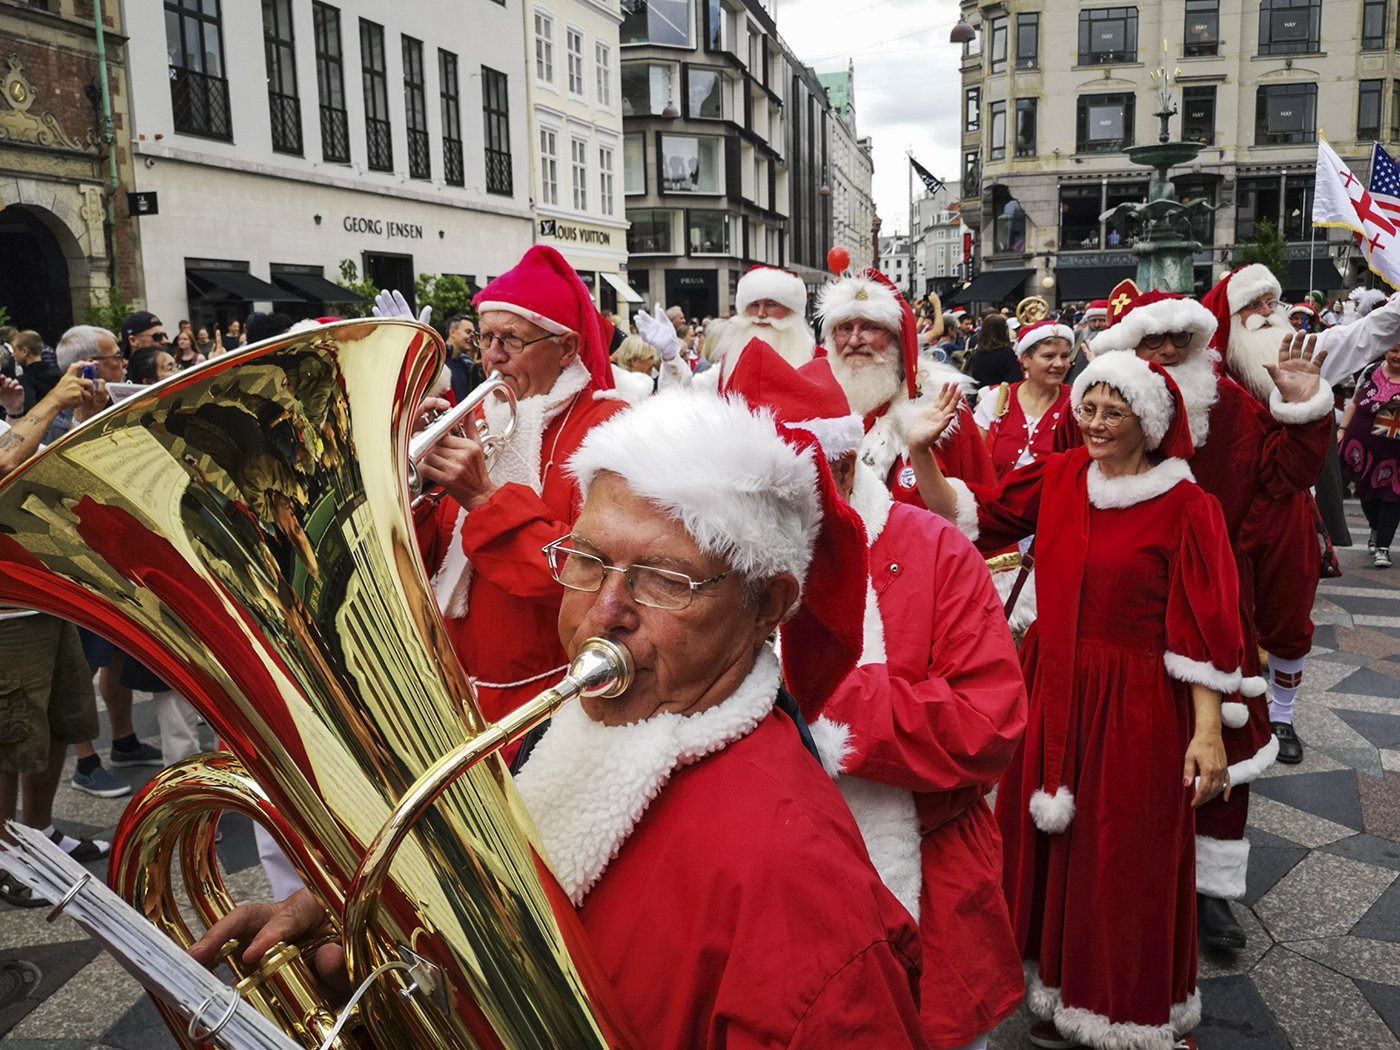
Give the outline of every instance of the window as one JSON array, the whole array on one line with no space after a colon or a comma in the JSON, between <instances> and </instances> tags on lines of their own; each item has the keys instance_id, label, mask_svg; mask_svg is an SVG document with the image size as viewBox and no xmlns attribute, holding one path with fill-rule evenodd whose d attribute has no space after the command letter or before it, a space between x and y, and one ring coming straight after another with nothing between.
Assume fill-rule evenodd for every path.
<instances>
[{"instance_id":1,"label":"window","mask_svg":"<svg viewBox=\"0 0 1400 1050\"><path fill-rule=\"evenodd\" d=\"M668 64L637 62L623 62L621 68L622 116L661 115L664 109L673 103L675 96L675 85L676 67Z\"/></svg>"},{"instance_id":2,"label":"window","mask_svg":"<svg viewBox=\"0 0 1400 1050\"><path fill-rule=\"evenodd\" d=\"M348 163L350 159L347 115L344 92L343 54L340 31L340 13L337 8L315 1L312 6L316 56L323 161Z\"/></svg>"},{"instance_id":3,"label":"window","mask_svg":"<svg viewBox=\"0 0 1400 1050\"><path fill-rule=\"evenodd\" d=\"M649 44L685 47L691 47L690 29L692 20L689 0L622 0L623 21L620 30L620 43L625 44Z\"/></svg>"},{"instance_id":4,"label":"window","mask_svg":"<svg viewBox=\"0 0 1400 1050\"><path fill-rule=\"evenodd\" d=\"M726 255L730 253L730 217L725 211L689 211L688 216L688 237L690 254L707 254Z\"/></svg>"},{"instance_id":5,"label":"window","mask_svg":"<svg viewBox=\"0 0 1400 1050\"><path fill-rule=\"evenodd\" d=\"M612 104L611 86L612 82L611 48L607 43L595 41L595 57L596 97L597 105L604 108L611 108Z\"/></svg>"},{"instance_id":6,"label":"window","mask_svg":"<svg viewBox=\"0 0 1400 1050\"><path fill-rule=\"evenodd\" d=\"M1017 70L1029 70L1038 68L1039 25L1039 13L1019 14L1017 21L1016 66Z\"/></svg>"},{"instance_id":7,"label":"window","mask_svg":"<svg viewBox=\"0 0 1400 1050\"><path fill-rule=\"evenodd\" d=\"M1362 16L1361 50L1385 50L1387 40L1386 23L1389 0L1363 0Z\"/></svg>"},{"instance_id":8,"label":"window","mask_svg":"<svg viewBox=\"0 0 1400 1050\"><path fill-rule=\"evenodd\" d=\"M1082 153L1117 152L1134 142L1135 95L1130 94L1080 95L1077 108L1076 151Z\"/></svg>"},{"instance_id":9,"label":"window","mask_svg":"<svg viewBox=\"0 0 1400 1050\"><path fill-rule=\"evenodd\" d=\"M1310 53L1320 50L1321 0L1260 0L1260 55L1281 55Z\"/></svg>"},{"instance_id":10,"label":"window","mask_svg":"<svg viewBox=\"0 0 1400 1050\"><path fill-rule=\"evenodd\" d=\"M1276 176L1266 179L1238 179L1236 241L1253 241L1256 234L1256 223L1262 221L1279 225L1281 202L1281 180Z\"/></svg>"},{"instance_id":11,"label":"window","mask_svg":"<svg viewBox=\"0 0 1400 1050\"><path fill-rule=\"evenodd\" d=\"M232 141L232 133L227 80L225 76L222 47L220 0L165 0L167 45L174 128L179 132L208 138Z\"/></svg>"},{"instance_id":12,"label":"window","mask_svg":"<svg viewBox=\"0 0 1400 1050\"><path fill-rule=\"evenodd\" d=\"M1186 12L1183 48L1183 54L1188 57L1213 56L1218 54L1219 44L1219 0L1186 0Z\"/></svg>"},{"instance_id":13,"label":"window","mask_svg":"<svg viewBox=\"0 0 1400 1050\"><path fill-rule=\"evenodd\" d=\"M980 106L981 90L979 86L966 89L965 99L964 133L973 133L979 130L980 124Z\"/></svg>"},{"instance_id":14,"label":"window","mask_svg":"<svg viewBox=\"0 0 1400 1050\"><path fill-rule=\"evenodd\" d=\"M1288 175L1285 179L1283 198L1284 207L1282 229L1286 239L1294 242L1308 240L1311 233L1311 220L1315 180L1313 176Z\"/></svg>"},{"instance_id":15,"label":"window","mask_svg":"<svg viewBox=\"0 0 1400 1050\"><path fill-rule=\"evenodd\" d=\"M368 167L372 170L393 171L392 137L389 120L386 63L383 26L360 19L360 36L363 86L366 116L366 132L368 152Z\"/></svg>"},{"instance_id":16,"label":"window","mask_svg":"<svg viewBox=\"0 0 1400 1050\"><path fill-rule=\"evenodd\" d=\"M625 134L623 143L624 179L624 193L630 195L647 193L645 157L645 134Z\"/></svg>"},{"instance_id":17,"label":"window","mask_svg":"<svg viewBox=\"0 0 1400 1050\"><path fill-rule=\"evenodd\" d=\"M1147 199L1149 191L1149 183L1145 181L1126 183L1110 183L1105 189L1105 210L1111 210L1124 203L1142 203ZM1139 234L1139 224L1135 221L1125 227L1121 224L1107 224L1104 246L1111 249L1121 248Z\"/></svg>"},{"instance_id":18,"label":"window","mask_svg":"<svg viewBox=\"0 0 1400 1050\"><path fill-rule=\"evenodd\" d=\"M552 17L537 10L534 15L535 73L537 81L552 84L554 79L553 38L553 29L554 23Z\"/></svg>"},{"instance_id":19,"label":"window","mask_svg":"<svg viewBox=\"0 0 1400 1050\"><path fill-rule=\"evenodd\" d=\"M1059 242L1061 250L1096 249L1101 248L1099 216L1104 212L1101 184L1063 186L1060 190L1060 212L1061 216Z\"/></svg>"},{"instance_id":20,"label":"window","mask_svg":"<svg viewBox=\"0 0 1400 1050\"><path fill-rule=\"evenodd\" d=\"M1384 80L1373 79L1358 81L1358 108L1356 141L1376 141L1380 139L1384 86Z\"/></svg>"},{"instance_id":21,"label":"window","mask_svg":"<svg viewBox=\"0 0 1400 1050\"><path fill-rule=\"evenodd\" d=\"M972 198L980 195L980 176L979 153L975 151L965 152L963 174L963 191L962 195L964 199Z\"/></svg>"},{"instance_id":22,"label":"window","mask_svg":"<svg viewBox=\"0 0 1400 1050\"><path fill-rule=\"evenodd\" d=\"M1182 111L1182 141L1195 141L1209 145L1213 144L1215 131L1216 88L1212 86L1206 87L1187 87L1183 89Z\"/></svg>"},{"instance_id":23,"label":"window","mask_svg":"<svg viewBox=\"0 0 1400 1050\"><path fill-rule=\"evenodd\" d=\"M686 71L688 102L688 116L692 118L723 119L723 95L724 79L721 70L692 66L687 66Z\"/></svg>"},{"instance_id":24,"label":"window","mask_svg":"<svg viewBox=\"0 0 1400 1050\"><path fill-rule=\"evenodd\" d=\"M975 32L972 38L963 44L963 59L979 58L983 51L983 45L982 34L986 25L982 23L973 23Z\"/></svg>"},{"instance_id":25,"label":"window","mask_svg":"<svg viewBox=\"0 0 1400 1050\"><path fill-rule=\"evenodd\" d=\"M673 241L675 212L667 210L628 211L627 218L631 225L627 237L628 252L632 254L674 254Z\"/></svg>"},{"instance_id":26,"label":"window","mask_svg":"<svg viewBox=\"0 0 1400 1050\"><path fill-rule=\"evenodd\" d=\"M585 74L583 52L584 40L582 31L571 27L566 27L566 39L568 90L570 94L576 97L584 97L586 93L585 84Z\"/></svg>"},{"instance_id":27,"label":"window","mask_svg":"<svg viewBox=\"0 0 1400 1050\"><path fill-rule=\"evenodd\" d=\"M990 138L990 157L991 161L1004 160L1006 155L1006 135L1007 105L1004 100L992 101L989 106Z\"/></svg>"},{"instance_id":28,"label":"window","mask_svg":"<svg viewBox=\"0 0 1400 1050\"><path fill-rule=\"evenodd\" d=\"M721 138L667 135L663 134L660 138L661 192L721 193L720 172L722 142Z\"/></svg>"},{"instance_id":29,"label":"window","mask_svg":"<svg viewBox=\"0 0 1400 1050\"><path fill-rule=\"evenodd\" d=\"M707 0L706 6L707 22L706 49L710 51L722 51L723 43L724 8L721 0Z\"/></svg>"},{"instance_id":30,"label":"window","mask_svg":"<svg viewBox=\"0 0 1400 1050\"><path fill-rule=\"evenodd\" d=\"M995 253L1020 252L1025 251L1026 233L1026 215L1022 207L1005 186L999 185L993 188L993 244Z\"/></svg>"},{"instance_id":31,"label":"window","mask_svg":"<svg viewBox=\"0 0 1400 1050\"><path fill-rule=\"evenodd\" d=\"M1178 198L1182 204L1190 204L1200 199L1212 206L1216 204L1215 193L1215 183L1211 180L1175 179L1174 182ZM1208 246L1214 242L1215 213L1209 209L1194 216L1191 222L1191 237L1202 244Z\"/></svg>"},{"instance_id":32,"label":"window","mask_svg":"<svg viewBox=\"0 0 1400 1050\"><path fill-rule=\"evenodd\" d=\"M558 175L557 134L553 129L540 128L541 205L558 205Z\"/></svg>"},{"instance_id":33,"label":"window","mask_svg":"<svg viewBox=\"0 0 1400 1050\"><path fill-rule=\"evenodd\" d=\"M1392 142L1400 141L1400 80L1393 81L1390 129L1390 138Z\"/></svg>"},{"instance_id":34,"label":"window","mask_svg":"<svg viewBox=\"0 0 1400 1050\"><path fill-rule=\"evenodd\" d=\"M762 79L762 39L759 29L753 23L749 23L747 35L748 45L748 70L755 78Z\"/></svg>"},{"instance_id":35,"label":"window","mask_svg":"<svg viewBox=\"0 0 1400 1050\"><path fill-rule=\"evenodd\" d=\"M487 192L509 196L513 194L513 182L509 132L508 81L507 74L482 66L482 81L486 186Z\"/></svg>"},{"instance_id":36,"label":"window","mask_svg":"<svg viewBox=\"0 0 1400 1050\"><path fill-rule=\"evenodd\" d=\"M302 154L302 131L295 62L292 22L291 0L262 0L266 66L270 112L272 144L274 150L298 155Z\"/></svg>"},{"instance_id":37,"label":"window","mask_svg":"<svg viewBox=\"0 0 1400 1050\"><path fill-rule=\"evenodd\" d=\"M1018 98L1016 102L1016 122L1015 153L1016 157L1034 157L1037 153L1037 98Z\"/></svg>"},{"instance_id":38,"label":"window","mask_svg":"<svg viewBox=\"0 0 1400 1050\"><path fill-rule=\"evenodd\" d=\"M422 41L403 35L402 41L403 75L410 178L430 179L430 149L427 125L425 82Z\"/></svg>"},{"instance_id":39,"label":"window","mask_svg":"<svg viewBox=\"0 0 1400 1050\"><path fill-rule=\"evenodd\" d=\"M1136 7L1115 7L1080 11L1079 19L1079 49L1078 64L1085 65L1137 62L1137 43L1138 15Z\"/></svg>"},{"instance_id":40,"label":"window","mask_svg":"<svg viewBox=\"0 0 1400 1050\"><path fill-rule=\"evenodd\" d=\"M438 49L441 115L443 138L444 179L448 185L464 186L464 173L461 131L458 59L455 54Z\"/></svg>"},{"instance_id":41,"label":"window","mask_svg":"<svg viewBox=\"0 0 1400 1050\"><path fill-rule=\"evenodd\" d=\"M1314 142L1316 138L1315 116L1317 87L1315 83L1275 85L1257 88L1255 145L1265 145Z\"/></svg>"},{"instance_id":42,"label":"window","mask_svg":"<svg viewBox=\"0 0 1400 1050\"><path fill-rule=\"evenodd\" d=\"M1005 16L991 19L990 40L990 73L995 74L1005 71L1007 62L1007 50L1008 20Z\"/></svg>"},{"instance_id":43,"label":"window","mask_svg":"<svg viewBox=\"0 0 1400 1050\"><path fill-rule=\"evenodd\" d=\"M587 198L587 165L588 143L585 139L571 139L571 167L573 198L573 206L575 210L586 211L588 207Z\"/></svg>"},{"instance_id":44,"label":"window","mask_svg":"<svg viewBox=\"0 0 1400 1050\"><path fill-rule=\"evenodd\" d=\"M610 216L615 215L614 190L614 149L609 146L599 146L599 189L600 209L603 215Z\"/></svg>"}]
</instances>

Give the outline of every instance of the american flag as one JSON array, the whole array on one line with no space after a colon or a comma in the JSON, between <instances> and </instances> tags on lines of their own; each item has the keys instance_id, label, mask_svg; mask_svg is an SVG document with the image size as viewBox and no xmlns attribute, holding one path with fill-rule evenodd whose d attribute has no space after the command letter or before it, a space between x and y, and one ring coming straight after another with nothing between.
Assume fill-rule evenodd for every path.
<instances>
[{"instance_id":1,"label":"american flag","mask_svg":"<svg viewBox=\"0 0 1400 1050\"><path fill-rule=\"evenodd\" d=\"M1377 143L1374 148L1369 187L1371 196L1378 208L1393 218L1400 218L1400 165Z\"/></svg>"}]
</instances>

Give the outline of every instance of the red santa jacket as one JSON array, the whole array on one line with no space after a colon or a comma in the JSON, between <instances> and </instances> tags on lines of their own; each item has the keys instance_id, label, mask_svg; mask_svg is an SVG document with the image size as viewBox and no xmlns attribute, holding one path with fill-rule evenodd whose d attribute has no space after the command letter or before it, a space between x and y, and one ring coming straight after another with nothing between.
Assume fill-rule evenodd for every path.
<instances>
[{"instance_id":1,"label":"red santa jacket","mask_svg":"<svg viewBox=\"0 0 1400 1050\"><path fill-rule=\"evenodd\" d=\"M1025 993L1022 965L1001 889L1001 838L984 795L1009 765L1027 722L1026 692L1016 649L984 559L954 525L925 510L870 496L878 481L862 471L852 498L872 536L865 644L860 666L838 687L813 730L820 751L840 763L838 783L853 809L880 876L918 919L926 964L921 982L922 1022L931 1047L967 1045L1015 1012Z\"/></svg>"},{"instance_id":2,"label":"red santa jacket","mask_svg":"<svg viewBox=\"0 0 1400 1050\"><path fill-rule=\"evenodd\" d=\"M591 382L544 430L541 448L541 493L519 484L503 484L484 506L466 515L460 530L461 549L470 562L471 579L466 616L454 617L444 610L448 635L459 659L476 684L481 712L494 722L562 677L562 672L548 673L568 663L558 637L557 618L563 588L553 580L540 548L569 533L580 510L581 494L565 466L590 429L626 406L615 400L594 400ZM446 498L436 508L421 515L417 525L418 540L430 578L442 566L455 539L460 506Z\"/></svg>"}]
</instances>

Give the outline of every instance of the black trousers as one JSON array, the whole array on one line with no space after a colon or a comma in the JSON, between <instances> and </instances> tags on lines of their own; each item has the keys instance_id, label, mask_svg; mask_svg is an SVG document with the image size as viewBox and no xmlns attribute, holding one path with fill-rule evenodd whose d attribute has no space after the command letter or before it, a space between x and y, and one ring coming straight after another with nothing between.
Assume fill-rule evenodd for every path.
<instances>
[{"instance_id":1,"label":"black trousers","mask_svg":"<svg viewBox=\"0 0 1400 1050\"><path fill-rule=\"evenodd\" d=\"M1369 525L1376 533L1376 544L1378 548L1389 549L1400 522L1400 502L1388 502L1378 499L1361 499L1361 505Z\"/></svg>"}]
</instances>

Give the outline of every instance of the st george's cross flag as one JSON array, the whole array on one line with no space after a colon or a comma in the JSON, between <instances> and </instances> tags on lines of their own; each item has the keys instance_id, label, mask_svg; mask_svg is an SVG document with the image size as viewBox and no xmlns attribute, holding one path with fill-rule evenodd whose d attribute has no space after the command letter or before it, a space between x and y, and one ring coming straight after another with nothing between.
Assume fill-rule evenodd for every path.
<instances>
[{"instance_id":1,"label":"st george's cross flag","mask_svg":"<svg viewBox=\"0 0 1400 1050\"><path fill-rule=\"evenodd\" d=\"M1393 223L1400 222L1400 166L1378 142L1374 147L1371 170L1369 190L1378 208L1390 218Z\"/></svg>"},{"instance_id":2,"label":"st george's cross flag","mask_svg":"<svg viewBox=\"0 0 1400 1050\"><path fill-rule=\"evenodd\" d=\"M1353 232L1371 270L1395 287L1400 287L1400 232L1390 216L1381 209L1369 191L1329 145L1319 135L1312 222L1317 226L1346 228Z\"/></svg>"}]
</instances>

